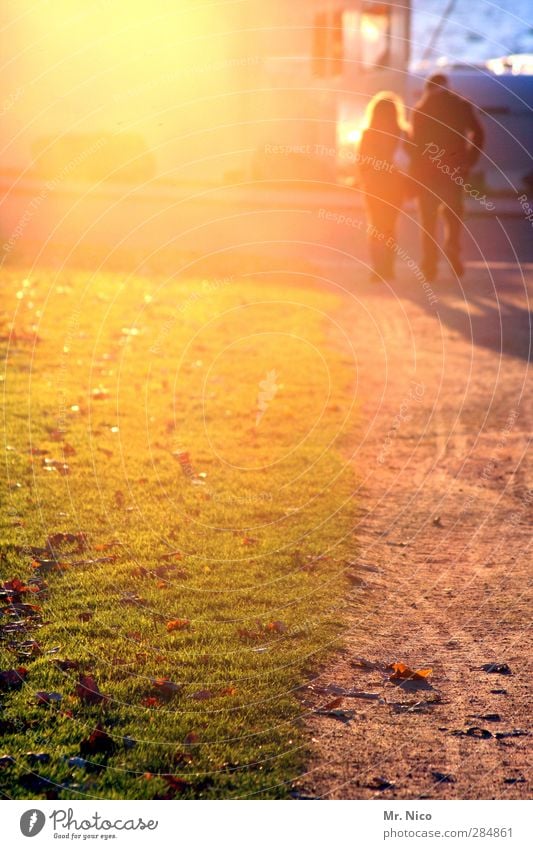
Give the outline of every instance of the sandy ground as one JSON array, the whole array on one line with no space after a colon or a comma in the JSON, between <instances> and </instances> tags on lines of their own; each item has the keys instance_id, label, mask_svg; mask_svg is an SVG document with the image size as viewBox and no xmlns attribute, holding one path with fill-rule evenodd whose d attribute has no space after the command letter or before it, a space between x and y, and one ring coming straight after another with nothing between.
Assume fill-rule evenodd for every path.
<instances>
[{"instance_id":1,"label":"sandy ground","mask_svg":"<svg viewBox=\"0 0 533 849\"><path fill-rule=\"evenodd\" d=\"M526 277L533 281L533 268L497 262L488 267L471 262L462 285L445 276L434 286L435 302L403 268L397 284L352 285L341 320L349 331L359 365L357 393L362 413L361 429L354 444L353 462L361 473L349 625L344 648L302 696L314 753L307 772L295 784L295 798L523 798L532 795L528 773L531 660L529 633L531 614L530 528L533 509L533 491L527 477L526 454L531 426L531 392L527 388L530 329ZM392 683L387 665L401 661L414 669L431 667L430 685ZM483 664L507 664L511 674L483 671ZM341 696L346 689L380 697Z\"/></svg>"}]
</instances>

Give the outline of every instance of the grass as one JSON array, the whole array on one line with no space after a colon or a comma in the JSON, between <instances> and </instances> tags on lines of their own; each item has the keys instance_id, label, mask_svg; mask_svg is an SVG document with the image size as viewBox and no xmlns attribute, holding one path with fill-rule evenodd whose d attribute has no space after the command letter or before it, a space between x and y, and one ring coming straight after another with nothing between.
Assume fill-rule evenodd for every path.
<instances>
[{"instance_id":1,"label":"grass","mask_svg":"<svg viewBox=\"0 0 533 849\"><path fill-rule=\"evenodd\" d=\"M297 693L336 643L342 621L345 561L353 554L353 471L342 454L353 423L352 374L330 318L339 306L333 296L304 287L282 288L243 278L173 280L104 273L4 270L1 341L6 353L4 388L5 466L2 482L1 580L21 579L22 591L8 584L0 601L0 670L26 668L21 678L2 679L0 790L8 798L284 798L305 763L304 706Z\"/></svg>"}]
</instances>

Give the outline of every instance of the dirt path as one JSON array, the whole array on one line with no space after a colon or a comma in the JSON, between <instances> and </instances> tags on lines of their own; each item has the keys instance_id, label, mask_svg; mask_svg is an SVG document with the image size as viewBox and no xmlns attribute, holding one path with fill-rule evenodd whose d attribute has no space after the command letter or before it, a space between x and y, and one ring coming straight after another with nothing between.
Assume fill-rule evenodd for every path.
<instances>
[{"instance_id":1,"label":"dirt path","mask_svg":"<svg viewBox=\"0 0 533 849\"><path fill-rule=\"evenodd\" d=\"M401 279L394 289L369 284L347 298L343 321L350 330L358 361L362 426L354 450L354 462L362 474L351 621L344 649L304 695L304 704L317 707L332 701L341 687L380 695L379 701L345 696L337 710L355 712L353 719L311 713L308 726L315 753L306 774L297 783L296 795L332 798L524 798L532 793L527 763L531 737L525 736L530 712L531 653L529 629L531 609L530 533L533 497L525 456L531 431L531 394L526 385L530 331L526 282L516 266L470 267L462 288L449 280L434 286L438 301L432 303L414 280ZM431 689L409 689L390 682L384 666L399 660L413 668L432 667ZM507 663L512 674L489 673L479 668L486 663ZM361 668L358 658L378 664L378 668Z\"/></svg>"}]
</instances>

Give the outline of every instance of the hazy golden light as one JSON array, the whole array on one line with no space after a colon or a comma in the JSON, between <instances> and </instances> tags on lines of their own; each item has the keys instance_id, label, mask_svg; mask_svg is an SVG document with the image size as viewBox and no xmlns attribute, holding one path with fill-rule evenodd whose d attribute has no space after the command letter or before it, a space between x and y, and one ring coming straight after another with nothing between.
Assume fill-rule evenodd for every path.
<instances>
[{"instance_id":1,"label":"hazy golden light","mask_svg":"<svg viewBox=\"0 0 533 849\"><path fill-rule=\"evenodd\" d=\"M355 123L351 121L340 122L338 126L338 140L340 145L358 145L360 141L363 129L362 124L362 118L360 123Z\"/></svg>"},{"instance_id":2,"label":"hazy golden light","mask_svg":"<svg viewBox=\"0 0 533 849\"><path fill-rule=\"evenodd\" d=\"M105 140L97 154L101 162L108 155L110 169L135 165L147 153L157 158L159 172L177 167L176 138L197 132L207 134L220 124L228 124L238 107L238 97L230 97L246 74L238 58L246 53L246 41L226 5L195 3L184 0L154 4L146 0L88 3L83 0L36 0L7 0L6 18L11 20L1 48L4 87L7 92L19 92L4 116L2 132L4 160L19 162L27 168L29 146L34 161L45 157L45 176L49 179L51 170L59 171L71 160L77 160L101 138ZM212 137L207 145L205 137L180 144L179 151L199 155L213 147ZM139 173L144 181L150 169L145 164ZM85 157L85 172L91 171ZM232 140L236 146L238 141L234 132Z\"/></svg>"},{"instance_id":3,"label":"hazy golden light","mask_svg":"<svg viewBox=\"0 0 533 849\"><path fill-rule=\"evenodd\" d=\"M375 16L370 16L363 14L361 18L361 34L366 41L377 43L382 37L384 27L379 25L379 24L376 20Z\"/></svg>"}]
</instances>

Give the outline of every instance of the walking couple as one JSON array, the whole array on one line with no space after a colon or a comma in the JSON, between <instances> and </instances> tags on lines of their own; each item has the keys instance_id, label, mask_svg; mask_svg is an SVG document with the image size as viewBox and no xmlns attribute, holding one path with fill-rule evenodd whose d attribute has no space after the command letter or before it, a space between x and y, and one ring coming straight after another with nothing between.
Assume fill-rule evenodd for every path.
<instances>
[{"instance_id":1,"label":"walking couple","mask_svg":"<svg viewBox=\"0 0 533 849\"><path fill-rule=\"evenodd\" d=\"M443 215L445 230L444 252L455 274L460 278L464 272L460 254L460 240L468 173L479 157L484 141L483 130L471 104L449 89L447 78L442 74L435 74L427 80L423 96L413 109L411 126L405 121L403 100L391 92L381 92L373 98L368 107L367 125L362 135L359 151L360 174L365 196L369 228L373 279L394 279L394 259L398 245L395 236L397 220L404 201L410 195L417 196L422 234L422 253L421 270L428 282L434 280L437 273L439 250L436 235L439 212ZM402 157L409 160L407 167L398 164Z\"/></svg>"}]
</instances>

